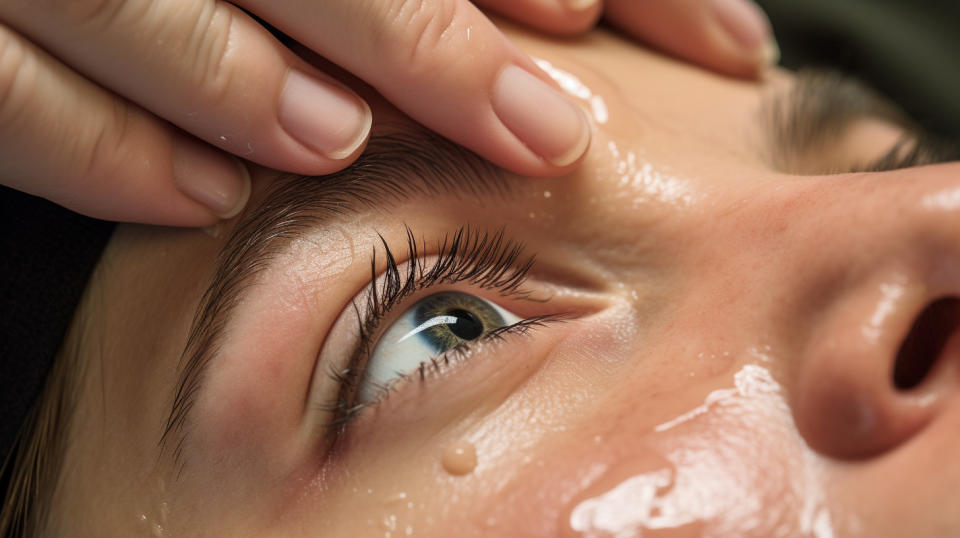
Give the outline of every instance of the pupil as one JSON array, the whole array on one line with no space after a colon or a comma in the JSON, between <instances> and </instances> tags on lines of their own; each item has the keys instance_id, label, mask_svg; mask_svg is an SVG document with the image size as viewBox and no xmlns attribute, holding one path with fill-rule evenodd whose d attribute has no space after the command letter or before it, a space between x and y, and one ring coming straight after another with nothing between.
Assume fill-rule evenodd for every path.
<instances>
[{"instance_id":1,"label":"pupil","mask_svg":"<svg viewBox=\"0 0 960 538\"><path fill-rule=\"evenodd\" d=\"M465 310L459 309L453 309L446 314L458 318L455 323L447 325L453 334L464 340L472 340L481 336L483 332L483 326L481 321L473 314Z\"/></svg>"}]
</instances>

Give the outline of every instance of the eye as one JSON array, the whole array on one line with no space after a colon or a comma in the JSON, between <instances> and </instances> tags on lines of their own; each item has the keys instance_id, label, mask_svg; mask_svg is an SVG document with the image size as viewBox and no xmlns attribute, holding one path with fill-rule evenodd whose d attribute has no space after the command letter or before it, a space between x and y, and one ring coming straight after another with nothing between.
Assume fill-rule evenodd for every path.
<instances>
[{"instance_id":1,"label":"eye","mask_svg":"<svg viewBox=\"0 0 960 538\"><path fill-rule=\"evenodd\" d=\"M457 347L482 338L492 332L522 322L521 318L491 302L471 294L456 292L440 292L424 298L405 311L385 331L375 345L369 358L357 394L358 401L364 403L373 400L390 384L417 370L421 364Z\"/></svg>"}]
</instances>

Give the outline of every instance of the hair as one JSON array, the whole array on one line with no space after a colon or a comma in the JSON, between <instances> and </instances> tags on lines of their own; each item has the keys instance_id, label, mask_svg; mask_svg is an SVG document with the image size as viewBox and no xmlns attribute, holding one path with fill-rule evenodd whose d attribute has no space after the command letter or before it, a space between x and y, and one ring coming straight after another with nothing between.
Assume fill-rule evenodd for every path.
<instances>
[{"instance_id":1,"label":"hair","mask_svg":"<svg viewBox=\"0 0 960 538\"><path fill-rule=\"evenodd\" d=\"M9 478L0 515L0 536L5 538L36 537L48 532L51 500L59 482L80 384L81 364L80 358L87 331L86 326L90 288L89 283L38 397L31 408L5 461L0 469L0 477Z\"/></svg>"}]
</instances>

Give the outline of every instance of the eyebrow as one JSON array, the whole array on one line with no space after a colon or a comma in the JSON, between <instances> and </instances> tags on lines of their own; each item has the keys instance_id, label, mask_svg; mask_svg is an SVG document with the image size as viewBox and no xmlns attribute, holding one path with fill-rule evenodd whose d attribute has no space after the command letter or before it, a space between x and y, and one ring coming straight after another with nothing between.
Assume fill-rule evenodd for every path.
<instances>
[{"instance_id":1,"label":"eyebrow","mask_svg":"<svg viewBox=\"0 0 960 538\"><path fill-rule=\"evenodd\" d=\"M777 169L788 172L800 172L797 166L815 159L819 151L840 139L854 122L863 119L874 119L884 121L903 130L904 134L896 145L874 162L844 172L860 171L877 172L906 167L947 162L960 159L960 145L954 141L941 139L926 132L895 104L852 77L836 71L805 69L797 72L794 85L788 92L774 96L765 102L763 116L770 137L769 150L771 163ZM823 170L828 173L837 171Z\"/></svg>"},{"instance_id":2,"label":"eyebrow","mask_svg":"<svg viewBox=\"0 0 960 538\"><path fill-rule=\"evenodd\" d=\"M466 149L420 127L396 124L379 125L365 151L352 165L339 172L324 176L285 175L276 180L262 204L244 217L219 254L212 280L202 295L193 319L187 342L178 364L178 378L169 415L159 442L161 455L171 454L179 476L183 468L183 453L190 424L190 415L212 360L217 354L234 307L252 284L253 278L266 269L291 241L321 226L332 217L352 212L376 211L410 199L441 195L484 202L493 199L507 199L511 189L504 171Z\"/></svg>"}]
</instances>

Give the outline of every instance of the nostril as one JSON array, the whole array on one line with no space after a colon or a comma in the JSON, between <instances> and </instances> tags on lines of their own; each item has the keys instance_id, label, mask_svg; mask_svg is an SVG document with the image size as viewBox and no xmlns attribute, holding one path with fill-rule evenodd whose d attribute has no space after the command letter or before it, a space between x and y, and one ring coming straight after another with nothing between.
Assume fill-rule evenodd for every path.
<instances>
[{"instance_id":1,"label":"nostril","mask_svg":"<svg viewBox=\"0 0 960 538\"><path fill-rule=\"evenodd\" d=\"M947 297L936 300L926 307L917 318L899 350L894 364L893 381L896 388L900 390L909 390L921 384L928 375L941 355L949 339L960 326L960 297Z\"/></svg>"},{"instance_id":2,"label":"nostril","mask_svg":"<svg viewBox=\"0 0 960 538\"><path fill-rule=\"evenodd\" d=\"M809 447L826 457L842 460L864 460L877 457L904 445L922 432L946 410L956 411L956 406L946 404L960 398L960 294L953 296L943 296L929 303L914 317L912 325L903 337L898 350L890 348L891 340L864 339L857 334L862 325L848 322L864 319L859 316L834 318L823 338L811 339L813 343L806 353L791 391L791 407L797 429ZM943 414L953 421L955 414ZM863 309L850 309L857 312L871 312ZM954 424L944 422L946 429Z\"/></svg>"}]
</instances>

